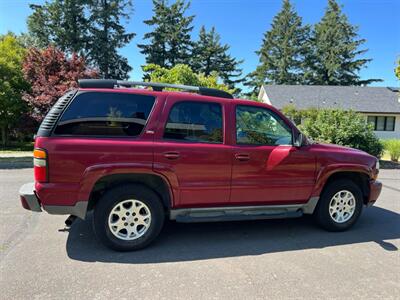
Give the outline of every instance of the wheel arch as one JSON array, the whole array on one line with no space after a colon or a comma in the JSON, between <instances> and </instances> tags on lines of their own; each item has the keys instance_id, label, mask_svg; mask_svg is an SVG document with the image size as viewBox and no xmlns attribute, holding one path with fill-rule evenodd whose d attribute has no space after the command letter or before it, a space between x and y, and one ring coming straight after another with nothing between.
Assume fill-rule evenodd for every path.
<instances>
[{"instance_id":1,"label":"wheel arch","mask_svg":"<svg viewBox=\"0 0 400 300\"><path fill-rule=\"evenodd\" d=\"M88 201L88 205L87 212L93 209L100 198L106 191L114 187L125 184L133 183L138 184L142 184L149 188L153 191L159 196L161 200L165 210L169 210L172 206L173 197L168 184L165 179L158 175L149 173L119 173L115 174L106 175L98 179L94 184L89 197Z\"/></svg>"},{"instance_id":2,"label":"wheel arch","mask_svg":"<svg viewBox=\"0 0 400 300\"><path fill-rule=\"evenodd\" d=\"M326 188L328 186L333 182L340 179L347 179L351 181L360 187L363 197L363 204L367 204L370 191L369 184L370 177L368 172L363 169L338 169L340 170L333 171L320 177L319 180L317 179L316 189L313 194L320 196Z\"/></svg>"}]
</instances>

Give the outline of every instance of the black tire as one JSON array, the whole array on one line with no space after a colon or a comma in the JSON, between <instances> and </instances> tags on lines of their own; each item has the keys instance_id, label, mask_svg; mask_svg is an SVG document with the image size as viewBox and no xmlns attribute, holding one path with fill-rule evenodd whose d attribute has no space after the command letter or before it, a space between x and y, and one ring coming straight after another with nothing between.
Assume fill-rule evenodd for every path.
<instances>
[{"instance_id":1,"label":"black tire","mask_svg":"<svg viewBox=\"0 0 400 300\"><path fill-rule=\"evenodd\" d=\"M329 231L343 231L348 229L355 224L361 213L363 208L363 200L362 193L360 189L353 181L345 179L340 179L332 182L326 187L322 193L317 206L314 212L315 219L320 226ZM343 190L350 191L353 195L355 199L355 207L353 215L346 222L340 223L336 222L330 215L329 208L331 200L336 193Z\"/></svg>"},{"instance_id":2,"label":"black tire","mask_svg":"<svg viewBox=\"0 0 400 300\"><path fill-rule=\"evenodd\" d=\"M139 184L125 184L113 188L105 193L98 201L94 209L93 226L96 237L107 247L119 251L131 251L141 249L145 247L153 241L159 234L164 224L165 213L160 199L155 192L143 185ZM149 209L151 214L151 220L150 225L145 233L140 237L134 240L124 240L117 237L112 233L108 225L108 220L110 212L118 203L130 199L135 199L140 201L146 205Z\"/></svg>"}]
</instances>

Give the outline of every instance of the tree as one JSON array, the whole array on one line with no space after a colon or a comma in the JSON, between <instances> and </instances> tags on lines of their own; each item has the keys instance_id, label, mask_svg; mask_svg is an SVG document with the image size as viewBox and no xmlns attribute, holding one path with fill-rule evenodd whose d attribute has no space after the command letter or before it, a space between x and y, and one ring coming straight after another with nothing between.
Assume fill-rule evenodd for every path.
<instances>
[{"instance_id":1,"label":"tree","mask_svg":"<svg viewBox=\"0 0 400 300\"><path fill-rule=\"evenodd\" d=\"M400 58L399 58L397 67L395 69L395 73L397 78L400 80Z\"/></svg>"},{"instance_id":2,"label":"tree","mask_svg":"<svg viewBox=\"0 0 400 300\"><path fill-rule=\"evenodd\" d=\"M26 108L26 104L22 100L22 95L29 87L22 74L22 62L26 51L18 42L17 38L13 34L9 33L0 37L0 118L1 141L3 146L7 144L9 128L15 124Z\"/></svg>"},{"instance_id":3,"label":"tree","mask_svg":"<svg viewBox=\"0 0 400 300\"><path fill-rule=\"evenodd\" d=\"M143 39L149 40L149 44L140 44L137 46L141 49L141 53L145 55L147 64L156 64L162 67L172 67L180 63L189 64L191 50L193 43L190 34L193 29L192 23L194 16L184 16L191 3L183 0L178 0L169 6L167 0L153 0L153 10L154 14L152 18L143 22L146 24L154 27L152 31L145 34Z\"/></svg>"},{"instance_id":4,"label":"tree","mask_svg":"<svg viewBox=\"0 0 400 300\"><path fill-rule=\"evenodd\" d=\"M205 87L214 88L226 91L231 93L235 92L226 85L218 83L218 76L216 72L212 72L211 74L207 76L202 73L196 74L188 65L180 64L175 65L174 67L170 69L153 64L150 64L143 67L143 71L147 73L146 74L150 81L157 82L175 84L179 84Z\"/></svg>"},{"instance_id":5,"label":"tree","mask_svg":"<svg viewBox=\"0 0 400 300\"><path fill-rule=\"evenodd\" d=\"M224 83L232 87L234 83L240 81L240 79L234 79L241 76L241 70L237 66L244 61L239 61L228 53L230 46L226 44L222 45L220 41L220 36L213 26L208 33L203 25L202 25L199 35L199 40L194 45L192 55L192 67L195 72L202 73L207 76L213 72L217 72L219 76L223 79Z\"/></svg>"},{"instance_id":6,"label":"tree","mask_svg":"<svg viewBox=\"0 0 400 300\"><path fill-rule=\"evenodd\" d=\"M97 71L87 68L84 58L74 53L69 59L65 53L53 47L41 50L33 48L29 50L23 63L23 72L25 80L31 85L31 89L23 95L23 99L28 103L31 108L31 116L40 123L45 115L54 104L58 98L62 96L68 90L77 87L77 80L80 78L93 78L97 77Z\"/></svg>"},{"instance_id":7,"label":"tree","mask_svg":"<svg viewBox=\"0 0 400 300\"><path fill-rule=\"evenodd\" d=\"M89 22L85 15L85 10L89 0L56 0L52 2L47 2L43 5L39 5L33 4L29 7L34 11L28 18L28 27L29 33L37 42L38 46L44 48L51 44L55 45L63 51L71 53L74 52L82 54L86 53L86 48L88 40L88 34L87 29Z\"/></svg>"},{"instance_id":8,"label":"tree","mask_svg":"<svg viewBox=\"0 0 400 300\"><path fill-rule=\"evenodd\" d=\"M246 84L254 89L258 88L267 81L276 84L300 84L304 82L303 66L305 55L309 50L308 39L310 30L309 26L303 26L301 17L297 14L289 0L284 0L281 11L275 16L271 25L271 29L264 34L261 49L256 52L259 57L259 64L255 71L250 74L250 79Z\"/></svg>"},{"instance_id":9,"label":"tree","mask_svg":"<svg viewBox=\"0 0 400 300\"><path fill-rule=\"evenodd\" d=\"M311 84L324 85L357 85L368 84L375 81L382 81L378 79L373 79L361 80L358 72L372 59L362 58L358 58L368 50L360 50L359 48L365 41L365 39L359 39L357 32L358 28L350 24L345 14L342 13L341 8L335 0L328 0L328 6L320 22L316 24L312 34L311 42L313 46L310 54L307 59L308 69L307 77Z\"/></svg>"},{"instance_id":10,"label":"tree","mask_svg":"<svg viewBox=\"0 0 400 300\"><path fill-rule=\"evenodd\" d=\"M124 46L131 41L135 34L126 32L125 28L121 24L121 19L128 20L132 4L131 0L55 0L41 5L31 5L33 12L28 18L28 22L29 36L25 41L41 48L52 46L59 48L68 55L75 53L85 56L90 64L98 69L101 76L105 78L110 77L124 79L128 77L128 74L131 69L126 58L118 54L118 49Z\"/></svg>"},{"instance_id":11,"label":"tree","mask_svg":"<svg viewBox=\"0 0 400 300\"><path fill-rule=\"evenodd\" d=\"M134 33L127 33L125 29L121 24L121 18L129 20L129 11L132 7L132 0L122 0L118 1L112 0L91 0L90 6L91 14L89 21L91 25L89 30L90 32L90 42L88 46L89 50L88 56L90 60L99 70L100 76L104 78L110 78L125 79L129 77L128 73L132 70L128 63L127 59L119 54L117 50L130 42L135 35Z\"/></svg>"}]
</instances>

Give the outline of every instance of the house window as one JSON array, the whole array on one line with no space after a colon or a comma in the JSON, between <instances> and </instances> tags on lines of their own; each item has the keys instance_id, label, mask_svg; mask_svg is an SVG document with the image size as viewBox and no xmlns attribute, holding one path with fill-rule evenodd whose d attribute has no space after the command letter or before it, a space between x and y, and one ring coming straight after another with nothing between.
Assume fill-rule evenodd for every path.
<instances>
[{"instance_id":1,"label":"house window","mask_svg":"<svg viewBox=\"0 0 400 300\"><path fill-rule=\"evenodd\" d=\"M393 116L368 116L367 121L368 119L368 123L372 124L374 129L374 131L394 131L395 129L395 117Z\"/></svg>"}]
</instances>

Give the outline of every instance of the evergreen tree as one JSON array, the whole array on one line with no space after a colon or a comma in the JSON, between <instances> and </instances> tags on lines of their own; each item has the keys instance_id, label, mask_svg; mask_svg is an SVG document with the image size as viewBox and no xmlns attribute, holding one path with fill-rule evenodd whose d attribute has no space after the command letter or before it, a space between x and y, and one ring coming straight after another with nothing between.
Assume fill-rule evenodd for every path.
<instances>
[{"instance_id":1,"label":"evergreen tree","mask_svg":"<svg viewBox=\"0 0 400 300\"><path fill-rule=\"evenodd\" d=\"M90 34L90 41L88 46L89 50L88 57L90 61L99 69L100 76L104 78L110 78L125 79L129 77L128 74L132 69L129 65L127 59L119 54L117 50L130 42L135 35L134 33L127 33L121 23L121 18L129 19L129 11L132 7L132 0L91 0L89 8L91 13L89 20L90 24L89 30Z\"/></svg>"},{"instance_id":2,"label":"evergreen tree","mask_svg":"<svg viewBox=\"0 0 400 300\"><path fill-rule=\"evenodd\" d=\"M312 34L311 42L313 46L312 51L307 59L308 71L307 77L311 84L324 85L356 85L367 84L374 81L381 81L376 79L361 80L358 72L372 59L361 58L357 58L368 50L359 50L359 46L363 44L366 40L358 38L357 27L350 24L345 14L343 14L340 5L334 0L328 0L328 6L320 22L316 24Z\"/></svg>"},{"instance_id":3,"label":"evergreen tree","mask_svg":"<svg viewBox=\"0 0 400 300\"><path fill-rule=\"evenodd\" d=\"M47 2L43 5L29 5L34 12L28 18L28 27L29 33L39 46L43 48L50 44L54 44L63 51L72 53L73 52L84 54L87 44L88 36L87 31L88 21L85 15L85 10L88 0L56 0L51 2Z\"/></svg>"},{"instance_id":4,"label":"evergreen tree","mask_svg":"<svg viewBox=\"0 0 400 300\"><path fill-rule=\"evenodd\" d=\"M34 12L28 18L28 23L29 35L24 39L26 43L45 48L51 45L56 47L69 54L76 53L86 56L89 64L94 67L98 68L101 77L127 78L131 68L128 64L127 59L118 54L118 49L126 45L134 37L134 33L126 33L124 28L121 24L121 19L129 20L129 13L132 6L131 0L55 0L41 5L30 5Z\"/></svg>"},{"instance_id":5,"label":"evergreen tree","mask_svg":"<svg viewBox=\"0 0 400 300\"><path fill-rule=\"evenodd\" d=\"M190 59L190 54L193 43L192 43L190 34L193 29L192 23L194 16L184 16L191 3L183 0L178 0L170 6L167 0L153 0L153 10L154 14L152 18L143 22L146 24L154 27L153 31L149 32L144 35L144 39L150 42L147 44L139 44L138 46L146 57L146 63L151 64L156 64L162 67L172 67L177 64L181 63L188 64Z\"/></svg>"},{"instance_id":6,"label":"evergreen tree","mask_svg":"<svg viewBox=\"0 0 400 300\"><path fill-rule=\"evenodd\" d=\"M241 79L234 79L241 76L241 69L238 68L238 65L243 62L236 59L229 55L230 46L226 44L222 45L220 41L220 35L216 32L213 26L209 32L207 32L204 26L202 26L199 35L199 40L194 45L192 55L192 64L193 70L197 73L203 73L207 76L214 72L218 73L219 77L223 79L224 83L232 86L235 82L239 82Z\"/></svg>"},{"instance_id":7,"label":"evergreen tree","mask_svg":"<svg viewBox=\"0 0 400 300\"><path fill-rule=\"evenodd\" d=\"M308 44L309 26L303 26L301 17L297 14L289 0L284 0L281 11L275 16L271 25L271 29L264 34L262 45L260 50L256 52L258 54L260 63L255 71L249 75L250 80L245 84L255 89L267 81L276 84L302 84L304 79L303 68L304 58L308 50Z\"/></svg>"}]
</instances>

